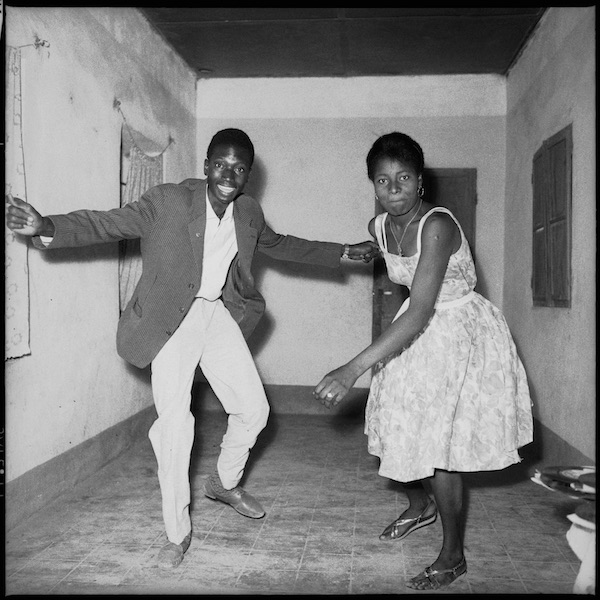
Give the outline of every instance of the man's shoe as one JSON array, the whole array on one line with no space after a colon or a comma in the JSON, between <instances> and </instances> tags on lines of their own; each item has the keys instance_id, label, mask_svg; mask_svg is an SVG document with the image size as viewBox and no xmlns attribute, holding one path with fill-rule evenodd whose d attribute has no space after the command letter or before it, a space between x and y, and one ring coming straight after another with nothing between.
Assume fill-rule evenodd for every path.
<instances>
[{"instance_id":1,"label":"man's shoe","mask_svg":"<svg viewBox=\"0 0 600 600\"><path fill-rule=\"evenodd\" d=\"M246 517L258 519L264 516L265 512L259 502L242 488L238 486L230 490L224 489L218 480L215 482L216 476L213 475L206 480L205 485L205 495L209 498L221 501L228 504L238 512Z\"/></svg>"},{"instance_id":2,"label":"man's shoe","mask_svg":"<svg viewBox=\"0 0 600 600\"><path fill-rule=\"evenodd\" d=\"M191 538L191 531L179 545L171 542L168 542L160 549L157 560L158 567L164 569L172 569L177 567L182 561L185 553L190 546Z\"/></svg>"}]
</instances>

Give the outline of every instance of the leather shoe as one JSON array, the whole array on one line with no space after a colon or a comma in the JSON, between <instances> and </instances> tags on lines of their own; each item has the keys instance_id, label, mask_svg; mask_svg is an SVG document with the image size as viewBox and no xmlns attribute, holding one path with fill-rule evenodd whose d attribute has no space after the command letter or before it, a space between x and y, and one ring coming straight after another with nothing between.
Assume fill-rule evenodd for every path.
<instances>
[{"instance_id":1,"label":"leather shoe","mask_svg":"<svg viewBox=\"0 0 600 600\"><path fill-rule=\"evenodd\" d=\"M239 486L229 490L224 489L218 482L214 482L212 476L205 481L205 495L209 498L223 502L228 504L238 512L246 517L258 519L265 515L265 511L257 500Z\"/></svg>"},{"instance_id":2,"label":"leather shoe","mask_svg":"<svg viewBox=\"0 0 600 600\"><path fill-rule=\"evenodd\" d=\"M171 542L168 542L160 549L157 560L158 567L164 569L172 569L177 567L182 561L185 553L190 546L191 538L191 531L179 545Z\"/></svg>"}]
</instances>

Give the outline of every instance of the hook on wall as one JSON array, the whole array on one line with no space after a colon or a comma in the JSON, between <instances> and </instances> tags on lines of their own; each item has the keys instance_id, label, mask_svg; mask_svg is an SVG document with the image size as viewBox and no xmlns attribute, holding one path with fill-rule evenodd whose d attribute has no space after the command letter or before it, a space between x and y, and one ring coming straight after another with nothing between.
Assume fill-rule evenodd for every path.
<instances>
[{"instance_id":1,"label":"hook on wall","mask_svg":"<svg viewBox=\"0 0 600 600\"><path fill-rule=\"evenodd\" d=\"M130 136L132 142L137 148L137 144L135 143L135 139L124 114L121 108L121 104L120 100L116 97L114 97L113 102L113 109L118 110L122 118L124 124ZM161 156L171 145L175 143L175 139L169 134L168 143L160 153Z\"/></svg>"},{"instance_id":2,"label":"hook on wall","mask_svg":"<svg viewBox=\"0 0 600 600\"><path fill-rule=\"evenodd\" d=\"M41 48L39 47L44 47L48 48L50 47L50 43L46 40L44 40L40 39L40 37L36 35L34 41L34 43L17 46L17 48L34 47L37 49Z\"/></svg>"},{"instance_id":3,"label":"hook on wall","mask_svg":"<svg viewBox=\"0 0 600 600\"><path fill-rule=\"evenodd\" d=\"M50 43L46 40L41 40L36 34L35 39L34 46L37 50L40 47L50 47Z\"/></svg>"}]
</instances>

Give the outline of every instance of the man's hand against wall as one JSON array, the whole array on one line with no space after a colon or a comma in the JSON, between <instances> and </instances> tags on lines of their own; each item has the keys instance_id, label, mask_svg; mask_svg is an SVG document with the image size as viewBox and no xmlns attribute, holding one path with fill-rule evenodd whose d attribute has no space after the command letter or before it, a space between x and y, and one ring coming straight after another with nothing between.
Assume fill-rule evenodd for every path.
<instances>
[{"instance_id":1,"label":"man's hand against wall","mask_svg":"<svg viewBox=\"0 0 600 600\"><path fill-rule=\"evenodd\" d=\"M6 202L6 223L9 228L19 234L27 236L45 235L52 237L54 233L54 226L50 220L41 216L39 212L26 202L9 194L5 196Z\"/></svg>"}]
</instances>

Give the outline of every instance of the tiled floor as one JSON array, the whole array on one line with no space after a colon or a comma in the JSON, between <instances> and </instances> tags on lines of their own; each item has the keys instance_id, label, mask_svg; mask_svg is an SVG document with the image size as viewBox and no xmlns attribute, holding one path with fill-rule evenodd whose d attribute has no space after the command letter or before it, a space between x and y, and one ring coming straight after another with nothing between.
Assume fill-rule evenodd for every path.
<instances>
[{"instance_id":1,"label":"tiled floor","mask_svg":"<svg viewBox=\"0 0 600 600\"><path fill-rule=\"evenodd\" d=\"M226 421L223 413L208 411L198 416L193 472L193 540L182 564L172 572L159 571L154 562L164 538L155 461L149 442L145 439L94 477L6 534L6 594L70 595L75 594L208 594L424 594L405 587L405 581L435 560L442 540L440 519L399 542L380 542L377 535L408 505L401 487L377 475L378 459L367 454L362 416L273 415L253 452L243 485L265 506L268 516L259 520L246 519L224 504L207 499L201 492L204 478L214 467ZM521 464L497 473L470 475L466 478L468 508L465 541L469 572L440 593L526 593L571 594L579 564L564 535L571 524L565 516L574 511L577 501L544 489L528 480L532 466Z\"/></svg>"}]
</instances>

